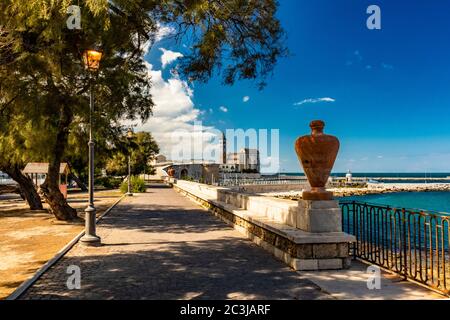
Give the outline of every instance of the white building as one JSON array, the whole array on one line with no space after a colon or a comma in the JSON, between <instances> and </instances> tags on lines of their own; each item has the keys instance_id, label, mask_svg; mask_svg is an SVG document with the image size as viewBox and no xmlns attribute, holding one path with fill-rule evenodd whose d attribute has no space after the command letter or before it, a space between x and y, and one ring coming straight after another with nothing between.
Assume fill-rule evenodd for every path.
<instances>
[{"instance_id":1,"label":"white building","mask_svg":"<svg viewBox=\"0 0 450 320\"><path fill-rule=\"evenodd\" d=\"M229 172L244 173L249 172L256 173L260 173L260 158L258 149L254 149L243 148L239 152L235 153L227 153L226 163L221 165L220 168L222 172L231 173Z\"/></svg>"},{"instance_id":2,"label":"white building","mask_svg":"<svg viewBox=\"0 0 450 320\"><path fill-rule=\"evenodd\" d=\"M352 178L353 178L352 174L350 170L349 169L346 175L346 182L348 183L352 183Z\"/></svg>"},{"instance_id":3,"label":"white building","mask_svg":"<svg viewBox=\"0 0 450 320\"><path fill-rule=\"evenodd\" d=\"M237 153L228 153L223 164L220 165L220 171L230 173L239 171L239 154Z\"/></svg>"},{"instance_id":4,"label":"white building","mask_svg":"<svg viewBox=\"0 0 450 320\"><path fill-rule=\"evenodd\" d=\"M240 170L241 172L248 171L260 172L260 159L259 150L255 149L252 149L244 148L240 150L239 155L239 162Z\"/></svg>"}]
</instances>

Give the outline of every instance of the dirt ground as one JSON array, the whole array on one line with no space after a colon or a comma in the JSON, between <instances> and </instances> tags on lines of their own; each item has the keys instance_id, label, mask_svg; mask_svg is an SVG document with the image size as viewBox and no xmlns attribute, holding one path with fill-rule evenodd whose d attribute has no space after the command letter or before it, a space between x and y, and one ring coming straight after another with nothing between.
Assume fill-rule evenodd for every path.
<instances>
[{"instance_id":1,"label":"dirt ground","mask_svg":"<svg viewBox=\"0 0 450 320\"><path fill-rule=\"evenodd\" d=\"M23 282L29 278L44 264L49 260L82 230L84 226L83 222L69 223L58 221L52 215L45 211L35 212L29 210L25 202L16 195L0 195L0 299L4 299L10 294ZM95 191L95 202L98 216L106 210L121 196L120 192L115 190L108 191ZM88 197L87 193L70 193L68 203L78 210L80 218L85 216L83 211L86 206Z\"/></svg>"}]
</instances>

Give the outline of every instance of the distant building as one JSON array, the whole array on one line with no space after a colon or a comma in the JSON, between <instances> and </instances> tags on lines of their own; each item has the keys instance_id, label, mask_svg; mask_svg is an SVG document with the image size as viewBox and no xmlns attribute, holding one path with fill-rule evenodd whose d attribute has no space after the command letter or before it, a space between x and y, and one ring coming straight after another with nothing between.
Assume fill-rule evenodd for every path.
<instances>
[{"instance_id":1,"label":"distant building","mask_svg":"<svg viewBox=\"0 0 450 320\"><path fill-rule=\"evenodd\" d=\"M260 159L259 150L255 149L251 149L245 148L239 152L239 163L240 171L242 172L251 171L256 172L260 172Z\"/></svg>"},{"instance_id":2,"label":"distant building","mask_svg":"<svg viewBox=\"0 0 450 320\"><path fill-rule=\"evenodd\" d=\"M350 170L349 169L346 175L346 182L348 183L352 183L352 178L353 178L352 174Z\"/></svg>"},{"instance_id":3,"label":"distant building","mask_svg":"<svg viewBox=\"0 0 450 320\"><path fill-rule=\"evenodd\" d=\"M171 160L167 159L167 157L161 154L157 154L150 163L155 168L155 174L149 178L150 180L154 179L155 180L163 179L169 176L168 173L170 168L174 169L174 177L177 179L182 179L193 180L211 184L217 182L219 179L219 164L209 163L202 161L191 161L183 163L175 162Z\"/></svg>"},{"instance_id":4,"label":"distant building","mask_svg":"<svg viewBox=\"0 0 450 320\"><path fill-rule=\"evenodd\" d=\"M225 164L235 165L239 165L240 161L240 158L239 153L229 153L227 156L227 158Z\"/></svg>"},{"instance_id":5,"label":"distant building","mask_svg":"<svg viewBox=\"0 0 450 320\"><path fill-rule=\"evenodd\" d=\"M227 152L226 147L227 141L224 133L222 132L220 141L219 142L220 146L219 160L219 164L226 164L227 162Z\"/></svg>"},{"instance_id":6,"label":"distant building","mask_svg":"<svg viewBox=\"0 0 450 320\"><path fill-rule=\"evenodd\" d=\"M166 156L162 155L163 154L159 154L155 156L151 162L152 165L156 165L160 163L164 163L168 161L167 160Z\"/></svg>"},{"instance_id":7,"label":"distant building","mask_svg":"<svg viewBox=\"0 0 450 320\"><path fill-rule=\"evenodd\" d=\"M170 168L174 168L174 177L177 179L183 179L190 180L199 181L203 183L212 184L219 181L219 164L195 163L185 163L183 164L173 164L169 166L165 169L166 173Z\"/></svg>"},{"instance_id":8,"label":"distant building","mask_svg":"<svg viewBox=\"0 0 450 320\"><path fill-rule=\"evenodd\" d=\"M259 174L260 170L260 155L258 149L242 148L239 152L227 153L227 142L225 134L222 132L219 142L219 153L215 163L211 163L203 160L199 161L177 162L168 159L164 155L160 154L155 156L151 163L156 172L154 178L160 179L168 176L168 169L174 169L174 177L180 179L185 178L212 183L217 181L228 174L248 174L252 175Z\"/></svg>"},{"instance_id":9,"label":"distant building","mask_svg":"<svg viewBox=\"0 0 450 320\"><path fill-rule=\"evenodd\" d=\"M149 179L161 179L168 176L167 171L168 168L172 165L173 165L173 162L167 159L167 157L161 154L158 154L152 159L150 163L153 168L155 169L155 174Z\"/></svg>"},{"instance_id":10,"label":"distant building","mask_svg":"<svg viewBox=\"0 0 450 320\"><path fill-rule=\"evenodd\" d=\"M260 160L259 151L256 149L242 148L239 152L235 153L228 153L227 156L226 163L221 165L221 171L227 173L233 172L240 173L260 173Z\"/></svg>"}]
</instances>

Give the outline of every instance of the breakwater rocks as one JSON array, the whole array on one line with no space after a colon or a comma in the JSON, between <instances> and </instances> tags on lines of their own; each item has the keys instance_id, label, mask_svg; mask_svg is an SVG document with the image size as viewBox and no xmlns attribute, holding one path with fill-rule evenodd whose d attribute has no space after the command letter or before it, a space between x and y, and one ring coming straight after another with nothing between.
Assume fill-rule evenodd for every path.
<instances>
[{"instance_id":1,"label":"breakwater rocks","mask_svg":"<svg viewBox=\"0 0 450 320\"><path fill-rule=\"evenodd\" d=\"M359 188L349 187L331 188L326 190L332 191L335 197L341 197L360 196L374 194L392 193L401 192L423 192L450 191L450 183L431 183L427 184L421 183L410 183L388 184L381 183L379 184L369 184L365 187ZM297 200L301 199L302 191L291 191L287 192L282 192L266 194L266 195L284 199Z\"/></svg>"}]
</instances>

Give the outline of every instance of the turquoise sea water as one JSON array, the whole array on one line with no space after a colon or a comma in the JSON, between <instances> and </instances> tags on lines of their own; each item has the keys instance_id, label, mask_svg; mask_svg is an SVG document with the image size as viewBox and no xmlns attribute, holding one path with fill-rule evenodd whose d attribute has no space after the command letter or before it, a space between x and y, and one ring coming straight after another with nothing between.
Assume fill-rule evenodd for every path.
<instances>
[{"instance_id":1,"label":"turquoise sea water","mask_svg":"<svg viewBox=\"0 0 450 320\"><path fill-rule=\"evenodd\" d=\"M376 204L391 205L389 206L425 210L449 213L450 215L450 192L403 192L401 193L391 193L349 197L341 198L339 199L352 200Z\"/></svg>"},{"instance_id":2,"label":"turquoise sea water","mask_svg":"<svg viewBox=\"0 0 450 320\"><path fill-rule=\"evenodd\" d=\"M352 172L354 177L366 177L370 178L379 177L387 177L396 178L394 177L403 178L445 178L450 176L450 172L427 172L419 173L421 172L409 173L403 172L399 173L387 172L386 173L380 172ZM345 177L346 172L333 172L330 176L337 177ZM284 172L281 174L290 176L303 175L303 172L298 172L286 173Z\"/></svg>"},{"instance_id":3,"label":"turquoise sea water","mask_svg":"<svg viewBox=\"0 0 450 320\"><path fill-rule=\"evenodd\" d=\"M448 183L448 177L450 177L450 173L438 172L440 173L432 173L428 172L420 173L391 173L393 172L388 173L376 172L378 173L362 172L352 172L353 177L363 178L370 179L375 179L380 182L393 183L426 183L431 178L433 178L433 182L438 183ZM333 172L330 176L337 178L341 178L345 177L346 173ZM282 175L293 176L304 175L304 173L296 172L298 173L282 173ZM388 180L384 180L381 178L391 178ZM409 178L414 178L411 180L406 180ZM398 177L398 180L394 179Z\"/></svg>"}]
</instances>

